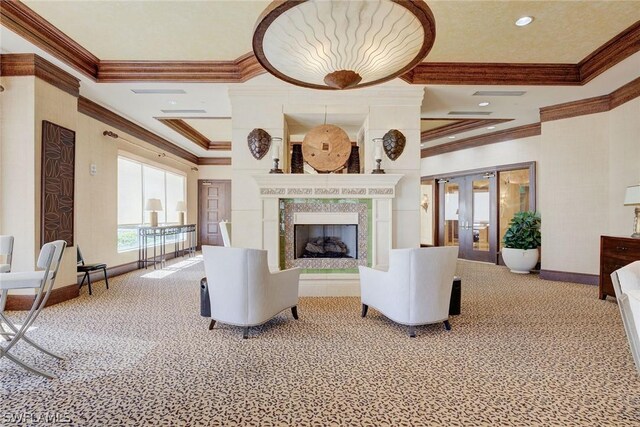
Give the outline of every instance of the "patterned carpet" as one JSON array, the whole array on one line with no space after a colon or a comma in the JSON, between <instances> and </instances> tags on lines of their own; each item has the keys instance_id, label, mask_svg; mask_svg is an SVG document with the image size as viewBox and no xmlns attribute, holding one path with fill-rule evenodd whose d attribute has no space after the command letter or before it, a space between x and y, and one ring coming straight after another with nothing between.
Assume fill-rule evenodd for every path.
<instances>
[{"instance_id":1,"label":"patterned carpet","mask_svg":"<svg viewBox=\"0 0 640 427\"><path fill-rule=\"evenodd\" d=\"M0 425L44 425L43 417L80 426L243 426L252 425L331 426L497 426L640 426L640 377L636 374L615 301L599 301L596 287L540 280L536 275L522 276L509 273L504 267L465 262L457 263L463 289L462 315L451 318L452 330L447 333L441 324L419 327L417 339L409 339L404 328L392 323L371 308L366 319L360 318L359 298L302 298L299 307L300 320L294 321L288 311L263 326L251 329L249 340L241 340L241 328L221 325L209 332L207 319L199 317L199 279L204 275L202 263L194 259L175 262L163 271L138 271L111 279L108 292L101 283L95 285L92 298L84 287L78 299L45 309L31 335L68 358L60 363L20 346L16 353L60 376L57 380L42 379L18 369L5 359L0 359Z\"/></svg>"}]
</instances>

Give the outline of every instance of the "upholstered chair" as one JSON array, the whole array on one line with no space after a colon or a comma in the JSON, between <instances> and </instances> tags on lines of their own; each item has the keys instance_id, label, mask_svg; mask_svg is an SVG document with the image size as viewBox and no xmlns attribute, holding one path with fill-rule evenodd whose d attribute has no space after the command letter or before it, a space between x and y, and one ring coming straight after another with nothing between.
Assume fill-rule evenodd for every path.
<instances>
[{"instance_id":1,"label":"upholstered chair","mask_svg":"<svg viewBox=\"0 0 640 427\"><path fill-rule=\"evenodd\" d=\"M216 322L243 327L243 338L248 338L249 327L263 324L284 310L290 308L294 319L298 319L297 310L300 269L296 268L273 273L268 270L267 251L263 250L209 246L202 246L204 263L209 291L212 323L209 328L212 329Z\"/></svg>"},{"instance_id":2,"label":"upholstered chair","mask_svg":"<svg viewBox=\"0 0 640 427\"><path fill-rule=\"evenodd\" d=\"M636 261L615 271L611 274L614 290L632 355L637 370L640 374L640 337L639 333L640 323L640 261Z\"/></svg>"},{"instance_id":3,"label":"upholstered chair","mask_svg":"<svg viewBox=\"0 0 640 427\"><path fill-rule=\"evenodd\" d=\"M399 249L391 250L388 272L360 266L360 277L362 312L364 318L370 305L395 322L409 327L409 337L415 337L415 326L439 322L443 322L446 329L450 330L448 315L453 280L455 273L458 247L435 247L431 248Z\"/></svg>"},{"instance_id":4,"label":"upholstered chair","mask_svg":"<svg viewBox=\"0 0 640 427\"><path fill-rule=\"evenodd\" d=\"M231 247L231 223L227 221L221 221L219 224L221 234L223 239L223 243L225 247Z\"/></svg>"},{"instance_id":5,"label":"upholstered chair","mask_svg":"<svg viewBox=\"0 0 640 427\"><path fill-rule=\"evenodd\" d=\"M6 273L11 271L12 256L13 250L14 237L9 235L0 235L0 257L4 257L0 262L0 273Z\"/></svg>"}]
</instances>

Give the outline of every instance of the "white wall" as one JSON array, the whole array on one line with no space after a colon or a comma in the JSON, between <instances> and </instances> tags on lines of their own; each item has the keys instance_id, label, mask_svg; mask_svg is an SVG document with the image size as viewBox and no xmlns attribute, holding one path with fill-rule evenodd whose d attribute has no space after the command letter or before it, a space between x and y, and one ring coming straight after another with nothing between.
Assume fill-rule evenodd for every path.
<instances>
[{"instance_id":1,"label":"white wall","mask_svg":"<svg viewBox=\"0 0 640 427\"><path fill-rule=\"evenodd\" d=\"M232 176L232 165L201 165L196 167L199 169L198 174L198 179L205 180L230 180Z\"/></svg>"},{"instance_id":2,"label":"white wall","mask_svg":"<svg viewBox=\"0 0 640 427\"><path fill-rule=\"evenodd\" d=\"M449 153L422 159L422 176L444 174L499 165L533 161L537 162L537 205L542 217L542 269L547 270L597 275L599 271L599 241L601 235L629 236L632 232L634 208L622 206L626 187L640 182L640 119L640 98L636 98L611 111L542 123L542 135Z\"/></svg>"}]
</instances>

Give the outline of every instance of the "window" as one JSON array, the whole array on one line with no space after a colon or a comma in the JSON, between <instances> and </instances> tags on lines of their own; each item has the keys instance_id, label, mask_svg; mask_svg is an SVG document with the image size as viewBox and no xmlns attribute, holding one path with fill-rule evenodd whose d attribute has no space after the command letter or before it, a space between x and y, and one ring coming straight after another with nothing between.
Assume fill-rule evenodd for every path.
<instances>
[{"instance_id":1,"label":"window","mask_svg":"<svg viewBox=\"0 0 640 427\"><path fill-rule=\"evenodd\" d=\"M138 249L137 232L137 226L150 221L150 213L144 210L145 201L150 198L161 199L163 210L157 214L159 223L169 224L178 222L178 214L175 209L178 201L186 201L186 181L185 176L158 168L123 156L118 156L118 252ZM167 239L168 244L171 239Z\"/></svg>"}]
</instances>

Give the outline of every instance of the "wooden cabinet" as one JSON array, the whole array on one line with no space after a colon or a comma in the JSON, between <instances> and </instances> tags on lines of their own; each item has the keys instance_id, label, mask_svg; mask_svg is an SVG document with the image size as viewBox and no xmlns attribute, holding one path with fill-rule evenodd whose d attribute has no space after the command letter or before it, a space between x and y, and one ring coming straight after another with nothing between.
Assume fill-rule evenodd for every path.
<instances>
[{"instance_id":1,"label":"wooden cabinet","mask_svg":"<svg viewBox=\"0 0 640 427\"><path fill-rule=\"evenodd\" d=\"M611 278L610 276L612 272L632 262L640 259L640 239L623 237L601 236L600 259L599 294L599 298L604 300L608 296L615 296Z\"/></svg>"}]
</instances>

